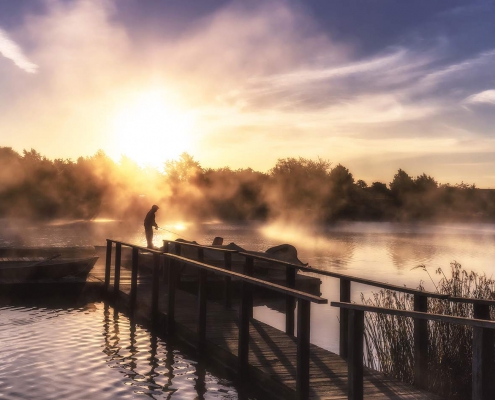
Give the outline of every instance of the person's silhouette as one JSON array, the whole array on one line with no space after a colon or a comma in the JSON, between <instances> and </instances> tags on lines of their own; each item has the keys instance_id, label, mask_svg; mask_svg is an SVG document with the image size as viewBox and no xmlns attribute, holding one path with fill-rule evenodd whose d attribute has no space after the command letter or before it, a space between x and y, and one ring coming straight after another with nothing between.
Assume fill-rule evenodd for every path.
<instances>
[{"instance_id":1,"label":"person's silhouette","mask_svg":"<svg viewBox=\"0 0 495 400\"><path fill-rule=\"evenodd\" d=\"M144 220L145 236L146 234L147 246L149 248L154 248L153 243L153 227L158 230L158 226L156 223L155 219L155 215L156 211L160 208L156 205L153 205L150 210L147 214Z\"/></svg>"}]
</instances>

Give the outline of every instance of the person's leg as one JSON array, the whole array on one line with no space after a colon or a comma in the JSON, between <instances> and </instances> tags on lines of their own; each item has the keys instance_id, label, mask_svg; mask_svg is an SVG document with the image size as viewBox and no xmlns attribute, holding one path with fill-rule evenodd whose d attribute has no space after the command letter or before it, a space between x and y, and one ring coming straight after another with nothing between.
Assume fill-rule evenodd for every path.
<instances>
[{"instance_id":1,"label":"person's leg","mask_svg":"<svg viewBox=\"0 0 495 400\"><path fill-rule=\"evenodd\" d=\"M153 248L153 229L151 228L145 228L145 231L147 243L147 247L149 248Z\"/></svg>"}]
</instances>

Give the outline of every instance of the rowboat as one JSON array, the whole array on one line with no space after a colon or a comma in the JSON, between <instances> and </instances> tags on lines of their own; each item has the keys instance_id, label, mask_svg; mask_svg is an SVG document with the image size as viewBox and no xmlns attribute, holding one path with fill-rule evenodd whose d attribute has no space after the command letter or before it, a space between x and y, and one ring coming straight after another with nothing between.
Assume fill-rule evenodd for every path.
<instances>
[{"instance_id":1,"label":"rowboat","mask_svg":"<svg viewBox=\"0 0 495 400\"><path fill-rule=\"evenodd\" d=\"M98 257L75 258L57 258L53 257L49 258L35 257L0 257L0 280L31 281L47 279L56 280L71 277L86 278L89 273L98 259Z\"/></svg>"}]
</instances>

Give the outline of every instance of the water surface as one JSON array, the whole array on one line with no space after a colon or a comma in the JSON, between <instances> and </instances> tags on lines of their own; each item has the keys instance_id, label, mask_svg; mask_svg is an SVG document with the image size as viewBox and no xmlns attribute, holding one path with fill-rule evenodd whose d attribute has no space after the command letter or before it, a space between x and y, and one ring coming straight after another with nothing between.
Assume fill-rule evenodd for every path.
<instances>
[{"instance_id":1,"label":"water surface","mask_svg":"<svg viewBox=\"0 0 495 400\"><path fill-rule=\"evenodd\" d=\"M148 330L136 324L104 303L99 302L71 308L64 307L6 306L0 307L0 398L9 399L134 399L138 398L167 399L237 399L242 397L232 383L213 374L195 359L185 355L182 351L151 334Z\"/></svg>"}]
</instances>

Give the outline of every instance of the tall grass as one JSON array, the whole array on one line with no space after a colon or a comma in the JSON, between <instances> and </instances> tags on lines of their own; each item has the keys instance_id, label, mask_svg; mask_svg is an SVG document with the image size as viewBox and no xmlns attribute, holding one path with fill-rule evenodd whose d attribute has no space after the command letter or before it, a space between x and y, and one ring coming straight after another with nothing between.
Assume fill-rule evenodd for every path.
<instances>
[{"instance_id":1,"label":"tall grass","mask_svg":"<svg viewBox=\"0 0 495 400\"><path fill-rule=\"evenodd\" d=\"M472 327L429 321L428 360L428 390L437 393L446 398L456 400L471 399ZM366 349L365 360L369 367L379 370L400 380L413 383L414 352L413 345L413 319L374 313L366 313L365 330L365 345ZM450 276L446 276L441 267L435 271L440 278L435 285L439 293L452 296L482 299L495 299L495 280L485 275L466 271L457 261L450 264ZM413 310L413 295L386 290L381 290L368 300L361 294L362 303L368 305L406 310ZM428 311L432 313L473 318L473 308L471 304L453 302L437 299L428 299ZM491 319L495 319L495 314L492 308ZM418 288L424 290L422 281ZM427 272L425 265L420 266Z\"/></svg>"}]
</instances>

